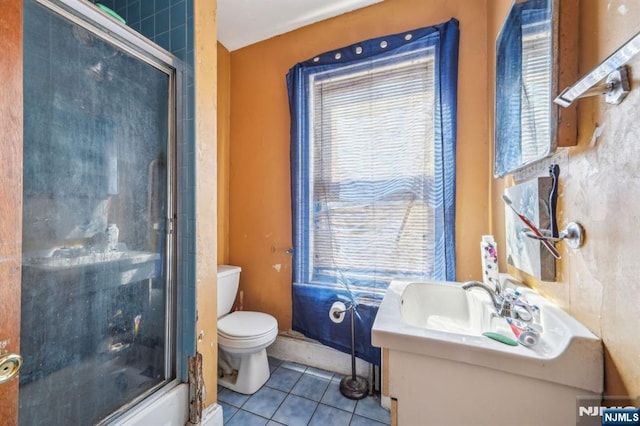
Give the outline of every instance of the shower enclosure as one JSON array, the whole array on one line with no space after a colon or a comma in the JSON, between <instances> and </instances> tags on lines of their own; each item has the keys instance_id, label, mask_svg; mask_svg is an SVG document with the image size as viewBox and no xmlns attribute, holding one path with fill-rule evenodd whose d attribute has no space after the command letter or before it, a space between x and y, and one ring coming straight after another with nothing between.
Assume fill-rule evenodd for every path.
<instances>
[{"instance_id":1,"label":"shower enclosure","mask_svg":"<svg viewBox=\"0 0 640 426\"><path fill-rule=\"evenodd\" d=\"M177 61L153 48L132 31L122 28L112 32L113 23L86 2L81 14L73 1L24 1L24 142L21 352L24 362L20 371L19 416L20 425L92 424L110 421L147 396L175 380L175 241L172 226L177 209L174 195L177 93L181 76Z\"/></svg>"}]
</instances>

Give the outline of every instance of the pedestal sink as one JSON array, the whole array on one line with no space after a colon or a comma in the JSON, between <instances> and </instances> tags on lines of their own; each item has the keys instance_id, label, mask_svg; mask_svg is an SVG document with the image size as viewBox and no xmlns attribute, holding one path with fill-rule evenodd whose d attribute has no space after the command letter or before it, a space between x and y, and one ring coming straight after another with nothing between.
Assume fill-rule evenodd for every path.
<instances>
[{"instance_id":1,"label":"pedestal sink","mask_svg":"<svg viewBox=\"0 0 640 426\"><path fill-rule=\"evenodd\" d=\"M428 420L428 424L492 424L576 424L578 398L597 398L602 394L603 378L603 358L601 340L560 308L531 289L522 286L518 289L528 301L540 306L540 324L543 329L539 343L533 347L509 346L483 336L482 332L493 331L514 338L505 319L491 314L495 311L487 293L473 289L465 292L459 283L393 281L384 298L372 328L372 344L383 349L383 381L387 381L389 397L397 400L397 417L399 424L421 424Z\"/></svg>"}]
</instances>

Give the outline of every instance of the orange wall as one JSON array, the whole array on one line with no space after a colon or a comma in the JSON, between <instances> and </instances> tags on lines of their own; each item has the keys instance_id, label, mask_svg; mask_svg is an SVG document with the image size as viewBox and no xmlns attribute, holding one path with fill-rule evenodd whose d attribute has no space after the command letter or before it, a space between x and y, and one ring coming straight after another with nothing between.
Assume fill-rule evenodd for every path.
<instances>
[{"instance_id":1,"label":"orange wall","mask_svg":"<svg viewBox=\"0 0 640 426\"><path fill-rule=\"evenodd\" d=\"M195 58L194 79L197 89L195 93L195 190L196 220L195 227L196 239L195 243L196 257L195 273L197 318L196 323L197 342L196 347L197 352L202 355L201 388L194 403L202 408L210 406L217 401L217 317L216 313L217 299L217 277L216 258L217 230L216 226L217 216L217 176L210 171L216 170L217 154L216 132L217 96L217 55L215 47L209 41L215 39L217 26L216 1L202 0L194 0L194 52Z\"/></svg>"},{"instance_id":2,"label":"orange wall","mask_svg":"<svg viewBox=\"0 0 640 426\"><path fill-rule=\"evenodd\" d=\"M640 153L640 124L637 119L640 108L640 91L636 87L620 106L607 105L601 97L578 100L578 145L556 160L561 168L560 182L559 217L560 226L573 219L585 225L588 237L584 247L575 251L559 244L563 257L558 263L557 283L536 282L530 277L522 276L526 281L557 302L602 339L605 347L605 393L614 396L640 396L640 341L638 337L640 289L640 260L637 237L640 224L640 178L638 172ZM591 70L637 32L640 10L640 2L605 1L582 3L579 22L580 30L580 76ZM500 197L504 189L504 179L495 179L491 185L492 225L494 234L499 236L499 245L504 247L504 207ZM489 38L494 40L510 0L489 1ZM604 132L593 147L590 143L596 125L603 126ZM640 58L631 60L632 74L637 74L640 67ZM505 266L504 249L501 253L501 267Z\"/></svg>"},{"instance_id":3,"label":"orange wall","mask_svg":"<svg viewBox=\"0 0 640 426\"><path fill-rule=\"evenodd\" d=\"M218 63L217 72L217 166L217 211L218 215L217 226L218 239L217 244L217 264L225 264L229 263L229 156L230 132L230 52L218 41L217 46L217 59Z\"/></svg>"},{"instance_id":4,"label":"orange wall","mask_svg":"<svg viewBox=\"0 0 640 426\"><path fill-rule=\"evenodd\" d=\"M242 267L241 288L244 292L244 308L261 310L275 316L282 330L291 328L291 257L284 252L292 245L290 205L289 116L285 75L292 65L323 52L370 38L440 23L455 17L460 21L461 36L459 66L457 183L457 277L460 281L481 277L478 246L481 236L489 231L488 207L489 167L487 128L487 2L462 0L388 0L382 3L294 31L231 53L231 121L229 215L229 262Z\"/></svg>"},{"instance_id":5,"label":"orange wall","mask_svg":"<svg viewBox=\"0 0 640 426\"><path fill-rule=\"evenodd\" d=\"M488 9L487 13L488 21L488 82L487 86L488 92L488 100L487 111L489 111L488 126L489 132L487 136L490 148L487 153L491 167L489 171L490 179L489 189L490 207L490 220L491 232L494 236L498 245L499 259L499 269L506 272L506 251L504 206L501 197L504 191L504 179L493 179L494 117L495 93L495 42L500 29L512 3L512 0L493 0L488 2Z\"/></svg>"}]
</instances>

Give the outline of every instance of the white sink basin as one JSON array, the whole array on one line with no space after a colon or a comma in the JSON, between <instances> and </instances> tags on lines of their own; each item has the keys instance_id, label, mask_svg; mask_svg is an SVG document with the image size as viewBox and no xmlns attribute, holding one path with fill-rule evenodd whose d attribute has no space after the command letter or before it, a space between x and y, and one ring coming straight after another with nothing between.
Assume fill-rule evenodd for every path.
<instances>
[{"instance_id":1,"label":"white sink basin","mask_svg":"<svg viewBox=\"0 0 640 426\"><path fill-rule=\"evenodd\" d=\"M426 282L424 283L410 283L404 287L401 297L401 313L403 321L407 324L417 327L438 331L471 335L479 335L486 331L491 331L495 327L491 325L493 308L488 297L480 291L464 291L459 284L451 283L441 283Z\"/></svg>"}]
</instances>

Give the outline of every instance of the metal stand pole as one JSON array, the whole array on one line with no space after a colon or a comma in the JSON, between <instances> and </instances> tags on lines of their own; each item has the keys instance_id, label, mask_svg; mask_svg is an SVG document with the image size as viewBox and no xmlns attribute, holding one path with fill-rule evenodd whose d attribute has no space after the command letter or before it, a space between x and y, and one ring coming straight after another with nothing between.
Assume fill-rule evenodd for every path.
<instances>
[{"instance_id":1,"label":"metal stand pole","mask_svg":"<svg viewBox=\"0 0 640 426\"><path fill-rule=\"evenodd\" d=\"M353 304L347 309L351 309L351 365L352 369L351 376L347 376L342 379L340 383L340 391L346 398L357 400L366 397L368 390L368 384L366 379L356 375L355 344L355 325L354 312L355 308Z\"/></svg>"}]
</instances>

